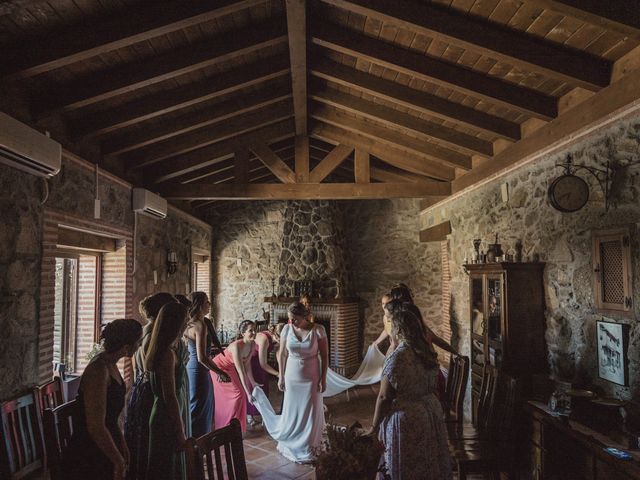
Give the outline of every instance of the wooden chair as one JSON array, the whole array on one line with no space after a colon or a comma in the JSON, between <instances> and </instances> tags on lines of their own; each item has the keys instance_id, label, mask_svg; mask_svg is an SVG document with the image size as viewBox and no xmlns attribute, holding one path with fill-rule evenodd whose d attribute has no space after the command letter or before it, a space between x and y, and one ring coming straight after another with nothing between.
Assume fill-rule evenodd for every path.
<instances>
[{"instance_id":1,"label":"wooden chair","mask_svg":"<svg viewBox=\"0 0 640 480\"><path fill-rule=\"evenodd\" d=\"M64 476L60 469L62 457L62 453L68 444L72 435L77 402L75 399L52 409L45 409L43 415L43 425L44 439L47 461L47 465L51 476L51 480L64 480Z\"/></svg>"},{"instance_id":2,"label":"wooden chair","mask_svg":"<svg viewBox=\"0 0 640 480\"><path fill-rule=\"evenodd\" d=\"M63 384L60 377L54 377L51 381L34 389L34 393L38 401L37 405L41 413L46 409L53 409L61 405L65 402L64 395Z\"/></svg>"},{"instance_id":3,"label":"wooden chair","mask_svg":"<svg viewBox=\"0 0 640 480\"><path fill-rule=\"evenodd\" d=\"M43 458L44 454L41 421L34 394L30 393L13 400L7 401L0 404L1 423L0 436L2 440L2 448L0 448L0 478L11 480L24 479L43 468Z\"/></svg>"},{"instance_id":4,"label":"wooden chair","mask_svg":"<svg viewBox=\"0 0 640 480\"><path fill-rule=\"evenodd\" d=\"M495 367L485 366L483 372L483 376L479 396L477 411L475 418L475 424L468 422L447 423L450 444L455 444L462 440L472 440L482 437L486 431L490 415L493 409L493 403L495 396L496 383L498 375L498 371Z\"/></svg>"},{"instance_id":5,"label":"wooden chair","mask_svg":"<svg viewBox=\"0 0 640 480\"><path fill-rule=\"evenodd\" d=\"M514 436L515 426L515 417L519 402L519 385L516 379L501 372L496 377L493 399L488 401L484 431L484 435L479 438L468 440L463 440L451 447L453 458L457 466L459 480L466 480L468 474L489 474L498 479L501 472L512 474L515 468L515 440Z\"/></svg>"},{"instance_id":6,"label":"wooden chair","mask_svg":"<svg viewBox=\"0 0 640 480\"><path fill-rule=\"evenodd\" d=\"M186 451L188 475L189 480L221 480L225 479L232 480L248 480L248 474L245 461L241 428L239 420L233 418L228 425L196 439L192 438L187 439ZM224 459L220 451L224 449Z\"/></svg>"},{"instance_id":7,"label":"wooden chair","mask_svg":"<svg viewBox=\"0 0 640 480\"><path fill-rule=\"evenodd\" d=\"M445 393L445 401L444 399L446 422L463 422L463 417L464 399L466 394L470 365L469 357L463 356L453 356L452 354L451 358Z\"/></svg>"}]
</instances>

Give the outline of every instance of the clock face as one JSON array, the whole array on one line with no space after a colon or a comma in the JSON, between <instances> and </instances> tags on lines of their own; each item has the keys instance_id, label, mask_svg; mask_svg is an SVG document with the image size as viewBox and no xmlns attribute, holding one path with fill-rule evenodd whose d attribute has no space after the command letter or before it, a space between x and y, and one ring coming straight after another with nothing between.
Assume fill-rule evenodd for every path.
<instances>
[{"instance_id":1,"label":"clock face","mask_svg":"<svg viewBox=\"0 0 640 480\"><path fill-rule=\"evenodd\" d=\"M589 198L589 186L582 178L570 174L566 174L555 179L551 184L549 188L549 199L552 206L558 210L564 212L574 212L581 209L587 202Z\"/></svg>"}]
</instances>

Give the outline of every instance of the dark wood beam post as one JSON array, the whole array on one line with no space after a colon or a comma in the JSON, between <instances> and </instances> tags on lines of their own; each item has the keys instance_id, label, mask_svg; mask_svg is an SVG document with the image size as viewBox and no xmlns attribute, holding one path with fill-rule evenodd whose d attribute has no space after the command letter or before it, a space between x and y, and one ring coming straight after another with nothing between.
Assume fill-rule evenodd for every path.
<instances>
[{"instance_id":1,"label":"dark wood beam post","mask_svg":"<svg viewBox=\"0 0 640 480\"><path fill-rule=\"evenodd\" d=\"M292 89L293 93L296 131L296 135L302 136L307 135L307 62L306 53L307 49L306 8L306 0L286 0L287 23L289 40L289 49L291 65Z\"/></svg>"},{"instance_id":2,"label":"dark wood beam post","mask_svg":"<svg viewBox=\"0 0 640 480\"><path fill-rule=\"evenodd\" d=\"M309 166L310 157L309 140L308 136L296 136L295 141L295 174L297 183L308 183L310 175Z\"/></svg>"},{"instance_id":3,"label":"dark wood beam post","mask_svg":"<svg viewBox=\"0 0 640 480\"><path fill-rule=\"evenodd\" d=\"M319 183L334 170L353 152L354 148L346 145L339 144L330 152L323 159L314 169L310 174L310 182L315 183Z\"/></svg>"},{"instance_id":4,"label":"dark wood beam post","mask_svg":"<svg viewBox=\"0 0 640 480\"><path fill-rule=\"evenodd\" d=\"M354 166L355 180L356 183L370 183L371 174L370 171L370 160L369 153L356 147L355 152Z\"/></svg>"},{"instance_id":5,"label":"dark wood beam post","mask_svg":"<svg viewBox=\"0 0 640 480\"><path fill-rule=\"evenodd\" d=\"M281 182L286 183L295 183L295 174L283 161L280 157L276 154L264 143L258 143L250 148L254 153Z\"/></svg>"}]
</instances>

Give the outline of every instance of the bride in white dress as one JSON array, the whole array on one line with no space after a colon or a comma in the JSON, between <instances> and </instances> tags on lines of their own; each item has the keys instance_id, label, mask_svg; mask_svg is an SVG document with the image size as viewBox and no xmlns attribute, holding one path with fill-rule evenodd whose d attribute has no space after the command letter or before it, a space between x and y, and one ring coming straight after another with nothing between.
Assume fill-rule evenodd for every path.
<instances>
[{"instance_id":1,"label":"bride in white dress","mask_svg":"<svg viewBox=\"0 0 640 480\"><path fill-rule=\"evenodd\" d=\"M253 392L255 403L263 418L263 424L270 436L278 442L278 451L289 460L296 462L311 462L314 458L314 454L321 448L325 422L322 395L326 388L326 378L328 366L328 347L326 333L322 325L310 323L307 319L307 311L302 304L295 302L288 309L290 323L282 330L278 356L279 362L279 375L278 388L285 392L283 406L281 415L276 415L268 399L260 387L256 387Z\"/></svg>"}]
</instances>

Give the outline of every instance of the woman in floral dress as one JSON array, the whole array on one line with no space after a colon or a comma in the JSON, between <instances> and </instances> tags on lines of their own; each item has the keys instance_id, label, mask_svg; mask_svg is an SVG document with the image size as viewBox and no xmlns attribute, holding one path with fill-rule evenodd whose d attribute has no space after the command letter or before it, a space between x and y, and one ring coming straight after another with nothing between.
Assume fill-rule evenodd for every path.
<instances>
[{"instance_id":1,"label":"woman in floral dress","mask_svg":"<svg viewBox=\"0 0 640 480\"><path fill-rule=\"evenodd\" d=\"M385 308L392 322L392 334L396 340L397 347L385 362L380 390L376 403L372 432L377 432L385 446L384 457L387 471L392 480L452 480L452 474L446 427L441 405L436 395L438 368L436 355L426 342L422 328L422 319L418 308L411 303L395 300L388 303Z\"/></svg>"}]
</instances>

